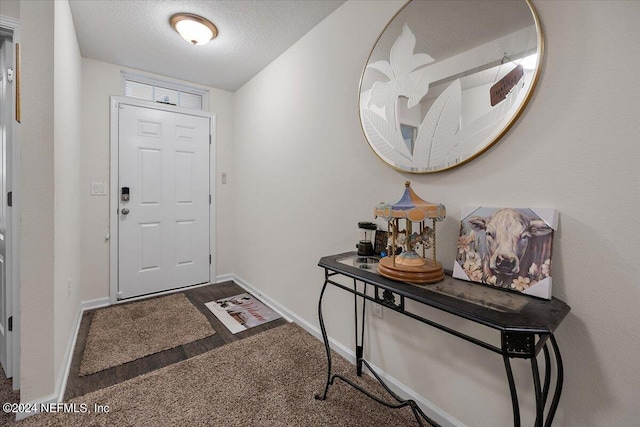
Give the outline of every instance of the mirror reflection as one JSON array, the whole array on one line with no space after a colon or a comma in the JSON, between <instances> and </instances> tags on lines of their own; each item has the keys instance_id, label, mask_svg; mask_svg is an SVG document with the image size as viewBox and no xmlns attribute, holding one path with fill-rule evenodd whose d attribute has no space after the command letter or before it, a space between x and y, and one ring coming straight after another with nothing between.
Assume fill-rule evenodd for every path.
<instances>
[{"instance_id":1,"label":"mirror reflection","mask_svg":"<svg viewBox=\"0 0 640 427\"><path fill-rule=\"evenodd\" d=\"M542 40L538 23L530 4L526 0L498 1L422 1L414 0L407 3L389 23L377 40L362 74L359 99L361 124L367 140L378 156L397 169L408 172L425 173L449 169L473 159L498 140L517 118L529 97L537 79L542 48Z\"/></svg>"}]
</instances>

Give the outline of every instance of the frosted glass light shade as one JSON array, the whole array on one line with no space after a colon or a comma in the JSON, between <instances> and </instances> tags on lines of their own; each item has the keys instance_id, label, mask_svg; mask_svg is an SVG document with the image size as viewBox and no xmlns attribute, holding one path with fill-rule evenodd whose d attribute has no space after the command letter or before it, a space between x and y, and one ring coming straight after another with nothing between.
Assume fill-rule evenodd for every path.
<instances>
[{"instance_id":1,"label":"frosted glass light shade","mask_svg":"<svg viewBox=\"0 0 640 427\"><path fill-rule=\"evenodd\" d=\"M521 64L525 69L530 70L534 70L536 67L538 59L538 55L537 54L533 54L526 57L522 60Z\"/></svg>"},{"instance_id":2,"label":"frosted glass light shade","mask_svg":"<svg viewBox=\"0 0 640 427\"><path fill-rule=\"evenodd\" d=\"M170 22L171 26L177 31L184 40L194 45L204 45L217 36L218 31L214 24L204 18L197 15L183 13L174 15L171 17Z\"/></svg>"}]
</instances>

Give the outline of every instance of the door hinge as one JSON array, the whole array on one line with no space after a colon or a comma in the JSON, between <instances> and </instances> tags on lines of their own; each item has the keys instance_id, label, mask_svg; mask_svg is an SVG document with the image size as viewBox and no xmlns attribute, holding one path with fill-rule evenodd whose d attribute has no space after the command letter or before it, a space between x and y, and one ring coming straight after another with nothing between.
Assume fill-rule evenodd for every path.
<instances>
[{"instance_id":1,"label":"door hinge","mask_svg":"<svg viewBox=\"0 0 640 427\"><path fill-rule=\"evenodd\" d=\"M8 319L8 330L9 332L13 331L13 316L10 316Z\"/></svg>"},{"instance_id":2,"label":"door hinge","mask_svg":"<svg viewBox=\"0 0 640 427\"><path fill-rule=\"evenodd\" d=\"M210 193L209 198L209 204L213 203L212 202L212 196Z\"/></svg>"},{"instance_id":3,"label":"door hinge","mask_svg":"<svg viewBox=\"0 0 640 427\"><path fill-rule=\"evenodd\" d=\"M212 257L210 253L209 258L209 263L211 266L212 261Z\"/></svg>"},{"instance_id":4,"label":"door hinge","mask_svg":"<svg viewBox=\"0 0 640 427\"><path fill-rule=\"evenodd\" d=\"M9 191L7 195L7 205L8 207L12 207L12 191Z\"/></svg>"},{"instance_id":5,"label":"door hinge","mask_svg":"<svg viewBox=\"0 0 640 427\"><path fill-rule=\"evenodd\" d=\"M212 143L212 136L210 133L209 138L209 142L211 146Z\"/></svg>"}]
</instances>

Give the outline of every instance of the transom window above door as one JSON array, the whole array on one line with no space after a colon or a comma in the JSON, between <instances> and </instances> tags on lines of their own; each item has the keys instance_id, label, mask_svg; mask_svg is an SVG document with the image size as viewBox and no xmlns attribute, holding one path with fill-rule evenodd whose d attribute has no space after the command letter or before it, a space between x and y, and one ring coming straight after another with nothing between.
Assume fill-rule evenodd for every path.
<instances>
[{"instance_id":1,"label":"transom window above door","mask_svg":"<svg viewBox=\"0 0 640 427\"><path fill-rule=\"evenodd\" d=\"M124 81L123 94L128 97L143 99L160 103L205 111L208 111L208 91L194 87L186 86L141 75L134 74L122 71L123 83Z\"/></svg>"}]
</instances>

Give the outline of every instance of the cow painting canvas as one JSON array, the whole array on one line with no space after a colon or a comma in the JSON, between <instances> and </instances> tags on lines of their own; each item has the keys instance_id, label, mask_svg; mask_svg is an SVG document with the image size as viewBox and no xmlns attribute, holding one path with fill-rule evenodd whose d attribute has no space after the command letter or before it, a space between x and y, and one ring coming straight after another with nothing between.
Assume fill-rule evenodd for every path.
<instances>
[{"instance_id":1,"label":"cow painting canvas","mask_svg":"<svg viewBox=\"0 0 640 427\"><path fill-rule=\"evenodd\" d=\"M496 208L476 207L463 210L457 254L453 272L454 277L481 283L510 291L514 291L551 300L552 267L551 260L553 236L558 220L558 211L551 209L513 208Z\"/></svg>"}]
</instances>

